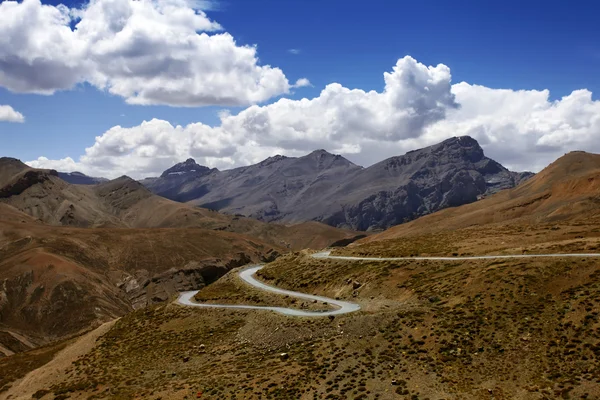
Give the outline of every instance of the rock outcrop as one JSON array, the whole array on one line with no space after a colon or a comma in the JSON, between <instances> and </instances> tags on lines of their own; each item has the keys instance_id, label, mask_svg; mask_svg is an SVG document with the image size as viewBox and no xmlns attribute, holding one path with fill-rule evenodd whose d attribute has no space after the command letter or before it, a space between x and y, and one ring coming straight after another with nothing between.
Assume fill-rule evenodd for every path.
<instances>
[{"instance_id":1,"label":"rock outcrop","mask_svg":"<svg viewBox=\"0 0 600 400\"><path fill-rule=\"evenodd\" d=\"M124 274L116 285L125 292L134 309L165 301L181 292L194 290L198 290L218 279L231 269L248 264L253 260L245 254L241 252L238 256L226 261L219 259L209 259L198 262L191 262L179 269L173 268L163 272L153 275L147 270L143 269L138 270L133 274Z\"/></svg>"},{"instance_id":2,"label":"rock outcrop","mask_svg":"<svg viewBox=\"0 0 600 400\"><path fill-rule=\"evenodd\" d=\"M367 168L359 167L343 157L319 150L299 158L274 156L254 165L224 171L198 166L192 158L167 170L159 178L148 178L141 182L155 193L168 198L233 214L238 214L263 220L293 223L313 220L323 222L333 226L358 230L374 230L383 229L441 209L473 202L497 191L513 187L534 174L512 172L486 156L476 140L466 136L451 138L432 146L387 159Z\"/></svg>"}]
</instances>

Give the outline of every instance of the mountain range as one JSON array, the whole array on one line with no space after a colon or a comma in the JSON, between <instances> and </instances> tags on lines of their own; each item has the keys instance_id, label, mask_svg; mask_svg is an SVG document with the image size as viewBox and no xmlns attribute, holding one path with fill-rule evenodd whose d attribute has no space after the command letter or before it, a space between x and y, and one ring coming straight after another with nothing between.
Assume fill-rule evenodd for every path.
<instances>
[{"instance_id":1,"label":"mountain range","mask_svg":"<svg viewBox=\"0 0 600 400\"><path fill-rule=\"evenodd\" d=\"M256 278L275 287L358 303L362 310L333 318L296 318L266 311L192 308L163 303L179 291L199 288L202 301L224 304L274 305L302 309L320 305L265 293L242 283L235 270L214 281L235 266L268 257L273 251L287 251L272 238L196 227L133 228L126 225L157 224L148 217L134 216L137 203L191 211L196 208L157 197L127 177L86 189L90 199L110 197L93 203L104 211L106 201L119 210L112 213L120 227L88 228L61 226L53 216L48 224L31 216L33 203L23 200L43 194L52 199L80 190L61 183L52 171L26 170L17 173L22 179L4 181L7 171L23 167L13 159L1 160L0 245L0 354L10 355L0 361L0 392L8 398L52 398L67 394L74 398L105 397L204 397L283 398L346 397L369 391L383 399L411 395L415 398L598 398L599 390L593 371L598 370L600 282L597 258L589 255L600 250L600 155L572 151L516 187L499 191L473 203L448 208L357 240L346 247L333 250L334 255L370 257L362 261L313 258L310 251L288 252L258 271ZM339 229L314 222L298 225L304 236L341 233ZM376 371L360 386L355 371ZM61 340L111 320L96 329L73 340ZM444 256L442 260L376 258ZM219 220L245 219L206 211ZM250 383L230 384L235 376L242 376ZM254 221L252 226L281 226ZM184 222L162 216L157 221ZM27 214L14 208L25 203ZM468 256L492 256L487 259L472 259ZM582 254L560 258L559 253ZM542 257L519 258L528 253ZM511 254L518 258L492 258Z\"/></svg>"},{"instance_id":2,"label":"mountain range","mask_svg":"<svg viewBox=\"0 0 600 400\"><path fill-rule=\"evenodd\" d=\"M583 242L595 239L598 235L600 195L600 155L575 150L558 159L527 181L512 189L503 191L474 203L443 210L407 223L395 226L383 232L369 236L351 245L368 250L369 245L389 248L389 254L398 254L397 244L409 237L427 237L440 234L458 236L456 232L468 232L471 239L479 237L480 242L485 227L493 227L494 236L501 236L508 226L520 232L526 232L534 227L544 226L547 231L539 235L541 241L556 235L568 236L565 241ZM531 234L527 233L522 235L515 235L513 245L518 246L526 240L531 240ZM496 241L491 248L510 245L508 241ZM575 228L570 236L566 235L565 225L570 225Z\"/></svg>"},{"instance_id":3,"label":"mountain range","mask_svg":"<svg viewBox=\"0 0 600 400\"><path fill-rule=\"evenodd\" d=\"M466 204L503 189L512 188L533 175L528 172L519 173L510 171L497 162L485 156L483 150L475 139L464 136L451 138L438 144L384 160L366 168L356 165L343 157L320 149L302 157L275 156L253 165L223 171L199 165L191 158L165 171L160 177L143 179L141 183L154 193L173 200L232 214L236 214L271 222L295 223L306 221L319 221L332 226L357 230L380 230L446 208Z\"/></svg>"},{"instance_id":4,"label":"mountain range","mask_svg":"<svg viewBox=\"0 0 600 400\"><path fill-rule=\"evenodd\" d=\"M191 159L170 168L159 177L138 182L126 176L111 180L88 177L82 174L31 168L13 157L0 159L0 353L14 353L74 334L137 308L166 300L178 291L198 289L220 277L232 268L246 263L275 259L279 254L298 250L348 244L365 235L357 230L376 230L445 208L473 202L478 198L516 185L532 175L528 173L514 173L486 157L476 141L468 137L448 139L437 145L388 159L367 168L359 167L341 156L318 150L299 158L276 156L251 166L222 171L201 166ZM79 317L73 320L63 309L77 310Z\"/></svg>"},{"instance_id":5,"label":"mountain range","mask_svg":"<svg viewBox=\"0 0 600 400\"><path fill-rule=\"evenodd\" d=\"M232 216L172 201L153 194L136 181L125 176L93 185L71 184L63 180L57 171L31 168L14 158L0 158L0 356L19 352L78 333L137 308L167 300L178 291L198 289L222 276L230 269L247 263L275 259L280 253L308 248L321 248L343 240L352 241L358 233L312 222L288 226L267 223L238 216Z\"/></svg>"},{"instance_id":6,"label":"mountain range","mask_svg":"<svg viewBox=\"0 0 600 400\"><path fill-rule=\"evenodd\" d=\"M64 172L58 172L58 176L67 183L85 185L93 185L106 182L109 180L105 178L90 177L80 172L75 171L70 173Z\"/></svg>"}]
</instances>

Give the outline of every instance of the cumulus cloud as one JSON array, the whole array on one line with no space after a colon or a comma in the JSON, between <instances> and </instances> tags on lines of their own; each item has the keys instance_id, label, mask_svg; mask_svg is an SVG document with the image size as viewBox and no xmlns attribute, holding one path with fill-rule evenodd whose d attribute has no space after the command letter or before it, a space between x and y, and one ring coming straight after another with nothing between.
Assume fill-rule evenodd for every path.
<instances>
[{"instance_id":1,"label":"cumulus cloud","mask_svg":"<svg viewBox=\"0 0 600 400\"><path fill-rule=\"evenodd\" d=\"M123 172L136 176L158 173L175 162L188 157L194 157L205 164L222 168L258 161L274 153L299 154L318 148L328 148L357 153L365 141L390 142L419 136L427 126L443 119L447 110L458 107L451 90L449 69L445 65L426 66L407 56L399 60L390 72L384 73L385 89L381 92L345 88L339 84L329 84L317 98L296 100L283 99L266 106L252 106L235 115L225 112L220 113L221 125L214 128L199 122L183 127L154 119L132 128L114 127L97 138L73 168L98 175L115 176ZM49 161L37 159L36 166L42 166Z\"/></svg>"},{"instance_id":2,"label":"cumulus cloud","mask_svg":"<svg viewBox=\"0 0 600 400\"><path fill-rule=\"evenodd\" d=\"M71 157L67 157L62 159L54 160L42 156L35 160L27 162L28 165L34 168L53 169L63 172L71 172L78 171L78 163L74 161Z\"/></svg>"},{"instance_id":3,"label":"cumulus cloud","mask_svg":"<svg viewBox=\"0 0 600 400\"><path fill-rule=\"evenodd\" d=\"M311 82L306 78L301 78L296 81L296 83L292 86L296 88L303 87L312 86Z\"/></svg>"},{"instance_id":4,"label":"cumulus cloud","mask_svg":"<svg viewBox=\"0 0 600 400\"><path fill-rule=\"evenodd\" d=\"M88 82L100 89L122 97L130 104L164 104L173 106L244 105L259 103L278 95L288 93L291 86L283 72L278 68L258 64L257 47L238 45L230 34L223 32L221 26L198 8L215 2L179 0L92 0L81 8L69 8L65 6L42 5L40 0L23 0L22 2L6 1L0 3L0 85L14 92L48 94L72 88L79 83Z\"/></svg>"},{"instance_id":5,"label":"cumulus cloud","mask_svg":"<svg viewBox=\"0 0 600 400\"><path fill-rule=\"evenodd\" d=\"M487 155L515 170L531 170L538 171L568 151L581 150L600 153L600 101L593 101L591 92L587 90L577 90L557 100L550 101L550 91L494 89L462 82L453 86L452 90L461 106L459 110L449 112L445 120L430 127L423 136L425 142L434 142L448 137L450 133L454 135L470 135L479 141Z\"/></svg>"},{"instance_id":6,"label":"cumulus cloud","mask_svg":"<svg viewBox=\"0 0 600 400\"><path fill-rule=\"evenodd\" d=\"M265 106L251 106L235 115L225 112L220 113L220 125L213 127L199 123L184 126L174 126L163 120L152 120L131 128L115 127L101 135L70 168L98 176L114 177L125 173L138 177L156 175L175 163L192 156L200 163L211 167L226 168L254 163L276 154L298 156L319 148L342 154L357 163L368 166L385 158L439 142L453 136L470 135L479 141L487 155L515 170L539 170L566 152L573 150L600 152L600 101L595 101L588 90L578 90L558 100L550 100L550 91L494 89L462 82L452 85L450 70L446 65L426 66L407 56L399 60L391 71L384 73L385 88L381 92L347 88L337 83L327 85L316 98L295 100L282 99ZM37 159L30 164L42 167L50 165L50 160Z\"/></svg>"},{"instance_id":7,"label":"cumulus cloud","mask_svg":"<svg viewBox=\"0 0 600 400\"><path fill-rule=\"evenodd\" d=\"M299 49L294 48L290 48L289 50L288 48L288 51L290 54L297 55L301 53L301 50Z\"/></svg>"},{"instance_id":8,"label":"cumulus cloud","mask_svg":"<svg viewBox=\"0 0 600 400\"><path fill-rule=\"evenodd\" d=\"M23 123L25 120L24 115L19 112L15 111L11 106L7 105L0 105L0 122L4 121L7 122L14 122Z\"/></svg>"},{"instance_id":9,"label":"cumulus cloud","mask_svg":"<svg viewBox=\"0 0 600 400\"><path fill-rule=\"evenodd\" d=\"M69 157L59 160L51 160L43 156L26 164L38 168L51 168L68 172L79 171L96 176L116 177L125 173L134 177L140 177L158 174L174 164L190 157L194 157L208 165L214 165L224 169L233 165L239 154L237 146L242 139L220 129L199 123L190 124L184 127L174 126L163 120L154 119L130 128L115 126L96 138L95 144L85 150L85 154L76 162Z\"/></svg>"}]
</instances>

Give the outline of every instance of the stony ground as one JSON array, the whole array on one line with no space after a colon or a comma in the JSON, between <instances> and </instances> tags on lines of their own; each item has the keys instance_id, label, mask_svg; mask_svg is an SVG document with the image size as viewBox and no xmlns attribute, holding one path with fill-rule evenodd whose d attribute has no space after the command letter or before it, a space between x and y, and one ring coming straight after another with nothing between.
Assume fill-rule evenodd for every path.
<instances>
[{"instance_id":1,"label":"stony ground","mask_svg":"<svg viewBox=\"0 0 600 400\"><path fill-rule=\"evenodd\" d=\"M62 375L26 397L44 398L261 399L588 399L600 398L600 260L579 258L448 261L354 262L312 259L306 251L285 255L258 272L259 279L279 287L358 302L362 307L361 312L330 318L294 318L270 312L188 308L171 303L138 310L120 319L86 354L73 358ZM467 254L580 251L594 252L600 244L591 227L571 225L556 228L543 226L536 229L506 228L495 239L485 231L471 235L461 231L388 243L389 252L425 255L441 247L446 255ZM197 297L203 301L298 306L289 298L261 293L244 285L233 272L224 279L202 290ZM339 251L354 254L368 251L366 246ZM9 371L16 359L10 356L0 368ZM376 247L370 247L371 254L379 254Z\"/></svg>"},{"instance_id":2,"label":"stony ground","mask_svg":"<svg viewBox=\"0 0 600 400\"><path fill-rule=\"evenodd\" d=\"M382 262L317 260L302 252L282 256L259 272L259 278L278 287L358 302L362 311L333 318L295 318L270 312L191 308L168 303L137 310L116 321L108 333L96 330L73 342L64 342L0 359L0 398L85 399L376 399L447 399L600 399L600 258L564 258L461 261L414 261ZM600 253L600 171L597 156L571 153L519 187L463 207L451 208L366 238L337 253L372 256L399 256L513 254L584 252ZM210 302L265 304L303 307L292 299L257 292L230 276L202 290L197 298ZM165 252L178 258L182 251L172 251L180 243L159 240ZM6 239L16 245L30 246L29 233ZM110 253L111 246L85 261L90 265ZM110 235L109 230L98 230L98 235ZM309 240L314 229L304 230Z\"/></svg>"}]
</instances>

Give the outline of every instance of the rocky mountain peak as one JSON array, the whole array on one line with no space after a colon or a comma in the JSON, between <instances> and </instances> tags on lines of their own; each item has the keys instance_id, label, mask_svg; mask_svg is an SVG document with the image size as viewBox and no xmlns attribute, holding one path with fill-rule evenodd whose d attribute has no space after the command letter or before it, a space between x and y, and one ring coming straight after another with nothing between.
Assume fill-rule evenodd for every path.
<instances>
[{"instance_id":1,"label":"rocky mountain peak","mask_svg":"<svg viewBox=\"0 0 600 400\"><path fill-rule=\"evenodd\" d=\"M323 149L319 149L312 152L305 157L309 158L313 158L319 160L328 160L343 159L343 157L342 156L333 154Z\"/></svg>"},{"instance_id":2,"label":"rocky mountain peak","mask_svg":"<svg viewBox=\"0 0 600 400\"><path fill-rule=\"evenodd\" d=\"M485 157L483 149L475 139L469 136L463 136L459 137L454 137L445 141L440 144L441 149L438 151L453 152L458 156L463 157L472 162L477 162L481 160Z\"/></svg>"},{"instance_id":3,"label":"rocky mountain peak","mask_svg":"<svg viewBox=\"0 0 600 400\"><path fill-rule=\"evenodd\" d=\"M197 164L193 158L188 158L186 161L175 164L174 166L166 170L162 173L161 177L165 177L177 175L182 175L190 173L193 173L201 175L208 173L211 169L207 167Z\"/></svg>"},{"instance_id":4,"label":"rocky mountain peak","mask_svg":"<svg viewBox=\"0 0 600 400\"><path fill-rule=\"evenodd\" d=\"M385 169L394 169L403 168L408 165L426 160L433 162L439 165L450 164L460 161L471 163L476 163L488 160L485 156L482 148L476 140L468 136L450 138L434 145L420 149L411 151L402 156L392 157L382 162L386 164Z\"/></svg>"},{"instance_id":5,"label":"rocky mountain peak","mask_svg":"<svg viewBox=\"0 0 600 400\"><path fill-rule=\"evenodd\" d=\"M342 156L320 149L300 157L273 156L257 164L219 172L202 177L192 175L193 179L158 179L144 183L156 194L175 200L187 202L228 213L239 214L263 220L290 223L312 220L324 222L333 226L363 230L385 228L445 208L473 202L477 199L503 189L513 187L531 175L511 172L500 164L484 155L483 150L476 140L468 136L450 138L437 144L385 160L363 169Z\"/></svg>"},{"instance_id":6,"label":"rocky mountain peak","mask_svg":"<svg viewBox=\"0 0 600 400\"><path fill-rule=\"evenodd\" d=\"M288 157L281 155L277 155L269 157L258 164L259 166L263 167L288 159Z\"/></svg>"},{"instance_id":7,"label":"rocky mountain peak","mask_svg":"<svg viewBox=\"0 0 600 400\"><path fill-rule=\"evenodd\" d=\"M72 172L58 172L58 176L63 180L67 182L73 184L92 185L109 181L105 178L96 177L92 177L85 174L77 171Z\"/></svg>"},{"instance_id":8,"label":"rocky mountain peak","mask_svg":"<svg viewBox=\"0 0 600 400\"><path fill-rule=\"evenodd\" d=\"M305 159L316 160L319 169L337 167L344 167L361 168L356 165L342 156L340 155L333 154L323 149L318 149L303 157L300 159Z\"/></svg>"},{"instance_id":9,"label":"rocky mountain peak","mask_svg":"<svg viewBox=\"0 0 600 400\"><path fill-rule=\"evenodd\" d=\"M309 155L320 157L335 157L335 155L331 153L330 153L324 149L317 149L310 153Z\"/></svg>"}]
</instances>

